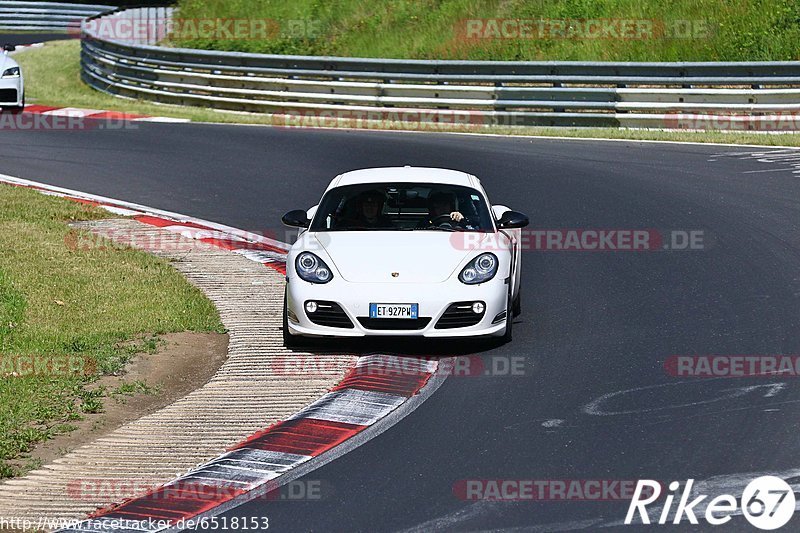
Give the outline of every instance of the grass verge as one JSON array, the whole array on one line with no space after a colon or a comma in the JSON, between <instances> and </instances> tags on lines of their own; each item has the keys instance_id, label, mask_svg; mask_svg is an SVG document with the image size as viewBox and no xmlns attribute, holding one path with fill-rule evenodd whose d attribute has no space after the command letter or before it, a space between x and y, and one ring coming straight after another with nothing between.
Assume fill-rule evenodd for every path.
<instances>
[{"instance_id":1,"label":"grass verge","mask_svg":"<svg viewBox=\"0 0 800 533\"><path fill-rule=\"evenodd\" d=\"M83 83L80 76L80 41L76 39L49 42L42 48L26 50L14 55L14 59L21 65L25 78L26 102L35 104L118 111L155 116L163 116L189 119L193 121L212 122L239 122L242 117L233 113L220 113L208 109L189 107L158 105L144 101L139 101L115 97L95 90Z\"/></svg>"},{"instance_id":2,"label":"grass verge","mask_svg":"<svg viewBox=\"0 0 800 533\"><path fill-rule=\"evenodd\" d=\"M174 44L186 47L286 54L435 59L620 61L746 61L791 60L800 58L800 19L796 0L552 0L384 0L376 3L359 0L338 0L323 2L316 0L225 0L179 0L179 19L270 19L274 22L267 38L255 38L245 32L242 39L235 35L211 39L189 33L189 38L178 39ZM503 33L487 24L478 25L475 33L466 33L468 19L515 19L533 21L526 36L519 38L512 28ZM650 21L652 28L637 23L637 30L629 32L587 27L586 22L592 20L611 24L624 21Z\"/></svg>"},{"instance_id":3,"label":"grass verge","mask_svg":"<svg viewBox=\"0 0 800 533\"><path fill-rule=\"evenodd\" d=\"M0 302L0 419L0 477L13 477L36 465L25 463L25 457L35 444L72 429L71 423L90 413L100 412L109 392L91 385L100 375L120 373L133 354L156 350L159 334L186 331L223 331L217 312L212 303L165 261L136 250L112 246L72 247L74 233L65 223L69 221L104 218L109 215L105 211L22 188L0 185ZM129 387L119 393L141 392L141 388Z\"/></svg>"},{"instance_id":4,"label":"grass verge","mask_svg":"<svg viewBox=\"0 0 800 533\"><path fill-rule=\"evenodd\" d=\"M226 112L197 107L158 105L144 101L119 98L93 90L81 81L79 60L80 44L78 40L49 42L45 47L26 51L15 56L25 72L28 102L47 105L121 111L131 113L189 119L198 122L268 125L283 124L270 114ZM717 132L657 131L604 128L509 127L491 126L481 128L450 126L443 124L429 126L412 123L388 123L367 124L368 128L397 130L454 131L511 135L586 138L601 138L743 144L774 146L800 146L800 135L794 134L773 135L741 132ZM349 123L342 121L340 127L347 127Z\"/></svg>"}]
</instances>

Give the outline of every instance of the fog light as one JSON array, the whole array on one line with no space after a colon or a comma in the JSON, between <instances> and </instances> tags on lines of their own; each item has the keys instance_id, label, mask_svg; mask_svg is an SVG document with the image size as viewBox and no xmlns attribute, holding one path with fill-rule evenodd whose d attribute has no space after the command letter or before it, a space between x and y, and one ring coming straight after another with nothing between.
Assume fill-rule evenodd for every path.
<instances>
[{"instance_id":1,"label":"fog light","mask_svg":"<svg viewBox=\"0 0 800 533\"><path fill-rule=\"evenodd\" d=\"M312 313L316 312L317 308L317 303L313 301L309 301L305 303L305 308L308 313Z\"/></svg>"},{"instance_id":2,"label":"fog light","mask_svg":"<svg viewBox=\"0 0 800 533\"><path fill-rule=\"evenodd\" d=\"M485 310L485 306L483 302L474 302L472 306L472 311L477 314L482 314Z\"/></svg>"}]
</instances>

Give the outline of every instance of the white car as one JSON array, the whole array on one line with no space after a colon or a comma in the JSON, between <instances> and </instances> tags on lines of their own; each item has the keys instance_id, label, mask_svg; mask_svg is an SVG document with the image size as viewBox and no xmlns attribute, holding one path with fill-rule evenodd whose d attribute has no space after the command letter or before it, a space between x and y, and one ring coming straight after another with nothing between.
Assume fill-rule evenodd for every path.
<instances>
[{"instance_id":1,"label":"white car","mask_svg":"<svg viewBox=\"0 0 800 533\"><path fill-rule=\"evenodd\" d=\"M358 170L341 174L331 182L317 207L289 212L283 218L284 224L302 229L288 254L284 311L284 340L287 347L295 346L302 337L360 337L371 336L462 337L491 336L511 340L513 318L520 313L520 229L528 224L528 217L503 206L491 206L477 177L462 172L435 168L392 167Z\"/></svg>"},{"instance_id":2,"label":"white car","mask_svg":"<svg viewBox=\"0 0 800 533\"><path fill-rule=\"evenodd\" d=\"M24 82L21 70L17 62L8 55L16 49L13 45L5 45L0 56L0 107L3 111L20 112L24 109L25 102L24 91Z\"/></svg>"}]
</instances>

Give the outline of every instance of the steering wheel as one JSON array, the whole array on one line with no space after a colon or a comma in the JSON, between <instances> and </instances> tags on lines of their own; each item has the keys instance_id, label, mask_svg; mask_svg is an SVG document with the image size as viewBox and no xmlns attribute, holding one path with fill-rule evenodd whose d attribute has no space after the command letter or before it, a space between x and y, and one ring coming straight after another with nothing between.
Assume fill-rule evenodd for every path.
<instances>
[{"instance_id":1,"label":"steering wheel","mask_svg":"<svg viewBox=\"0 0 800 533\"><path fill-rule=\"evenodd\" d=\"M430 226L439 226L443 225L447 223L451 226L458 223L452 219L450 214L448 213L437 216L430 221Z\"/></svg>"}]
</instances>

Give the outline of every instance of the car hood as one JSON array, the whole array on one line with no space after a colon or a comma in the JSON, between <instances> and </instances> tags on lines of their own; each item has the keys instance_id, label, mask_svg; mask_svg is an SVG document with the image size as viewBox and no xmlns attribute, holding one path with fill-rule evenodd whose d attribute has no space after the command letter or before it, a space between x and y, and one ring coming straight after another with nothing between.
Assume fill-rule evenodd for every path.
<instances>
[{"instance_id":1,"label":"car hood","mask_svg":"<svg viewBox=\"0 0 800 533\"><path fill-rule=\"evenodd\" d=\"M8 56L4 53L0 52L0 76L5 69L14 67L18 66L17 62Z\"/></svg>"},{"instance_id":2,"label":"car hood","mask_svg":"<svg viewBox=\"0 0 800 533\"><path fill-rule=\"evenodd\" d=\"M458 244L464 241L458 238L458 233L439 231L355 231L351 232L321 232L308 236L315 242L308 242L322 247L333 262L333 266L346 281L369 283L379 282L394 283L438 283L449 279L468 254L485 238L487 234L476 234L469 248Z\"/></svg>"}]
</instances>

